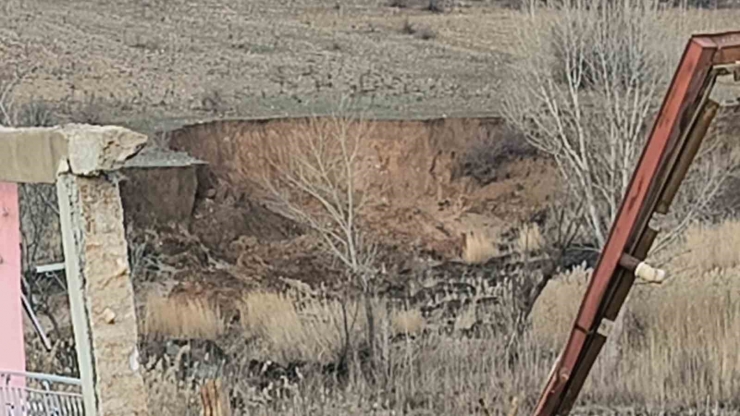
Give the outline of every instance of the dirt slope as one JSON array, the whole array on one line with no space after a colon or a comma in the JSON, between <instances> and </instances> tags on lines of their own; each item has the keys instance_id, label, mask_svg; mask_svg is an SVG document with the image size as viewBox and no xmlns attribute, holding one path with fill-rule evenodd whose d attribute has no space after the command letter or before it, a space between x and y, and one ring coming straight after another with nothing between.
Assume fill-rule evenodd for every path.
<instances>
[{"instance_id":1,"label":"dirt slope","mask_svg":"<svg viewBox=\"0 0 740 416\"><path fill-rule=\"evenodd\" d=\"M498 233L542 208L555 186L556 177L549 163L523 144L520 138L511 136L497 119L457 119L449 118L420 121L373 121L360 153L366 174L359 188L370 202L365 214L376 235L386 241L393 241L409 250L431 250L447 258L459 256L461 245L461 235L473 231L484 234L495 240ZM307 119L277 119L267 120L215 122L186 127L169 133L171 147L188 153L209 163L210 177L203 172L200 176L200 196L233 191L233 198L259 202L261 181L266 168L262 155L267 143L306 127ZM477 162L489 165L486 176L471 177L471 168L465 163L484 153L487 148L500 149L490 153L487 159ZM499 146L502 142L515 143L509 146Z\"/></svg>"}]
</instances>

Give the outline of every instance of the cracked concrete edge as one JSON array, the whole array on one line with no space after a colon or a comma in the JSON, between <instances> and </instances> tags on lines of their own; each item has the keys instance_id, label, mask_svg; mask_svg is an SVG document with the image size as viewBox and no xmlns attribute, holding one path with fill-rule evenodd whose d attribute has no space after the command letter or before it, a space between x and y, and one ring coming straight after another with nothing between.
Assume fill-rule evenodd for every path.
<instances>
[{"instance_id":1,"label":"cracked concrete edge","mask_svg":"<svg viewBox=\"0 0 740 416\"><path fill-rule=\"evenodd\" d=\"M68 160L67 172L82 176L94 176L106 171L117 170L124 167L125 163L142 149L147 141L147 136L119 126L98 126L75 124L49 128L10 128L0 126L0 181L34 183L55 183L61 160Z\"/></svg>"},{"instance_id":2,"label":"cracked concrete edge","mask_svg":"<svg viewBox=\"0 0 740 416\"><path fill-rule=\"evenodd\" d=\"M69 165L73 174L84 176L94 176L102 172L120 169L128 159L134 156L143 148L147 141L147 136L122 127L114 126L92 126L75 124L62 127L61 131L67 140Z\"/></svg>"}]
</instances>

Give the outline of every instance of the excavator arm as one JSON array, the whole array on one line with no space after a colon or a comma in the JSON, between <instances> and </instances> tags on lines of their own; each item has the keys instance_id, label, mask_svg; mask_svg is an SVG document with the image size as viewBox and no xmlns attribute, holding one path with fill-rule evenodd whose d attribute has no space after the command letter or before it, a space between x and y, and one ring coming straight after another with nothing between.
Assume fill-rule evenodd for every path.
<instances>
[{"instance_id":1,"label":"excavator arm","mask_svg":"<svg viewBox=\"0 0 740 416\"><path fill-rule=\"evenodd\" d=\"M665 278L661 271L653 269L643 262L659 231L650 224L657 216L666 214L720 105L709 98L718 76L732 75L740 81L740 31L725 33L693 36L688 43L671 83L610 232L608 240L602 250L565 347L556 362L534 412L534 416L551 416L568 414L576 400L586 378L607 339L609 324L615 320L637 276L658 281Z\"/></svg>"}]
</instances>

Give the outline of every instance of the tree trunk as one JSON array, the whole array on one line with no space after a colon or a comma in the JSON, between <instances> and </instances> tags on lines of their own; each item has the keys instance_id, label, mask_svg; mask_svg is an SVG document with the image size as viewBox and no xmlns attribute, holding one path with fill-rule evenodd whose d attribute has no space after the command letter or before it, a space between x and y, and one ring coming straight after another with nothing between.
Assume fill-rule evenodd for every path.
<instances>
[{"instance_id":1,"label":"tree trunk","mask_svg":"<svg viewBox=\"0 0 740 416\"><path fill-rule=\"evenodd\" d=\"M367 340L369 351L369 358L368 356L369 367L373 377L376 367L376 347L375 343L376 339L376 334L374 310L372 302L372 298L369 293L365 293L364 298L366 318L367 320Z\"/></svg>"}]
</instances>

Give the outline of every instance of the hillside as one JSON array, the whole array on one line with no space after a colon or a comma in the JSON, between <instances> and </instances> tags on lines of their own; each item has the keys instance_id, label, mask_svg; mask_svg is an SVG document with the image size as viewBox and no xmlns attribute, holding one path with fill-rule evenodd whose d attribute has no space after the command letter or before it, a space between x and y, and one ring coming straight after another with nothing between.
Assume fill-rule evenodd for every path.
<instances>
[{"instance_id":1,"label":"hillside","mask_svg":"<svg viewBox=\"0 0 740 416\"><path fill-rule=\"evenodd\" d=\"M41 125L70 122L121 124L150 134L152 146L183 151L203 162L176 168L124 169L120 176L140 334L140 346L153 415L200 415L199 388L205 379L222 377L234 414L507 414L517 406L528 412L573 320L595 254L565 260L558 275L542 249L545 233L566 222L550 215L560 182L555 164L502 121L502 95L515 75L508 65L531 53L515 36L530 15L501 6L499 1L323 0L8 0L0 6L0 87L18 124ZM693 224L668 251L664 263L678 276L665 289L637 287L620 341L626 358L615 368L600 362L585 389L582 415L623 410L631 414L737 411L740 368L736 335L740 320L738 222L728 218L740 201L735 191L720 201L712 223ZM308 225L279 214L263 185L274 173L273 146L336 119L304 116L332 114L342 104L366 116L357 128L367 129L358 151L354 189L366 202L361 208L362 230L374 249L373 294L360 291L358 280ZM36 297L43 323L56 343L51 355L41 348L31 326L27 325L29 370L77 375L65 291L41 286ZM53 187L23 186L24 231L39 237L35 263L61 261ZM676 10L676 42L682 44L689 32L736 28L740 11ZM555 276L536 305L520 301L545 272ZM720 128L724 137L737 137L737 114L723 109ZM740 84L722 90L723 97L737 97ZM722 240L721 250L708 248Z\"/></svg>"}]
</instances>

